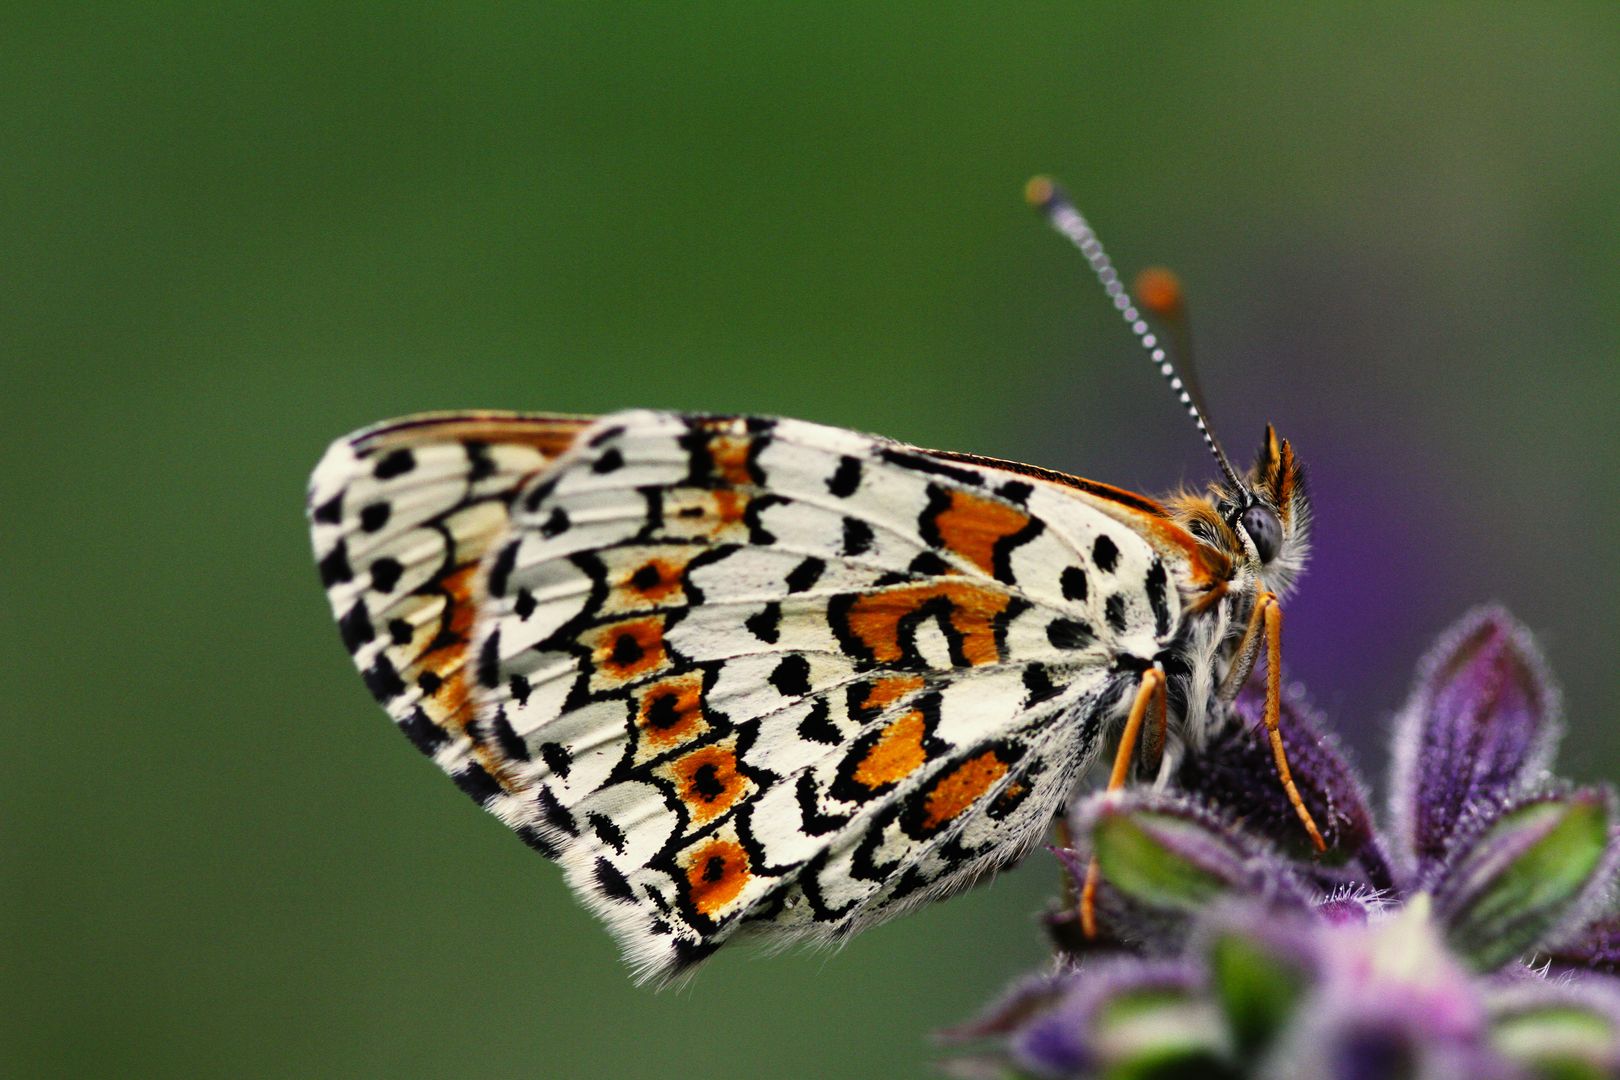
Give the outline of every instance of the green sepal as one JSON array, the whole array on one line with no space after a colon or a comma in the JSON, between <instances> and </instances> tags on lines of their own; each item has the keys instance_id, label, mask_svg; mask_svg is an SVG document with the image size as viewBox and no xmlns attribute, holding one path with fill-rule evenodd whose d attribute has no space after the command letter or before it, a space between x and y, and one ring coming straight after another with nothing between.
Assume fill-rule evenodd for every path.
<instances>
[{"instance_id":1,"label":"green sepal","mask_svg":"<svg viewBox=\"0 0 1620 1080\"><path fill-rule=\"evenodd\" d=\"M1450 946L1478 970L1491 971L1530 950L1570 913L1602 866L1609 837L1610 812L1603 792L1587 790L1560 796L1540 796L1505 810L1456 860L1438 896Z\"/></svg>"}]
</instances>

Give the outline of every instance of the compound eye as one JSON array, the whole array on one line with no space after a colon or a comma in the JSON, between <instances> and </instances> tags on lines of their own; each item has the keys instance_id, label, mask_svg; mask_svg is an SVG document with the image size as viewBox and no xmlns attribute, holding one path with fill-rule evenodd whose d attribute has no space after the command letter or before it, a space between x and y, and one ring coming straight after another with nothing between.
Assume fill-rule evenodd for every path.
<instances>
[{"instance_id":1,"label":"compound eye","mask_svg":"<svg viewBox=\"0 0 1620 1080\"><path fill-rule=\"evenodd\" d=\"M1279 519L1271 510L1261 505L1254 505L1245 510L1241 519L1242 526L1254 544L1262 564L1269 564L1279 552L1282 541L1282 529Z\"/></svg>"}]
</instances>

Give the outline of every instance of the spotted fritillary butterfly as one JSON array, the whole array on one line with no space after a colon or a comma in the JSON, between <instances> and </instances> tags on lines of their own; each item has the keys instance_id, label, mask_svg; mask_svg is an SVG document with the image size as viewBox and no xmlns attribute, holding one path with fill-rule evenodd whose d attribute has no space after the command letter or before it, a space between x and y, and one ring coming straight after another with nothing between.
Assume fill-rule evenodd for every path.
<instances>
[{"instance_id":1,"label":"spotted fritillary butterfly","mask_svg":"<svg viewBox=\"0 0 1620 1080\"><path fill-rule=\"evenodd\" d=\"M1141 758L1164 773L1181 754L1198 752L1265 643L1276 649L1279 606L1304 561L1309 505L1293 451L1268 430L1255 469L1209 488L1161 501L1043 468L910 445L797 420L631 410L596 418L503 412L432 413L380 424L335 442L314 473L307 504L319 569L344 641L369 689L409 739L471 796L562 869L575 894L610 926L639 975L662 980L683 973L733 936L835 940L1008 865L1039 841L1104 746L1117 741L1116 784ZM1201 416L1117 283L1089 228L1055 188L1033 186L1036 201L1081 247L1203 428Z\"/></svg>"}]
</instances>

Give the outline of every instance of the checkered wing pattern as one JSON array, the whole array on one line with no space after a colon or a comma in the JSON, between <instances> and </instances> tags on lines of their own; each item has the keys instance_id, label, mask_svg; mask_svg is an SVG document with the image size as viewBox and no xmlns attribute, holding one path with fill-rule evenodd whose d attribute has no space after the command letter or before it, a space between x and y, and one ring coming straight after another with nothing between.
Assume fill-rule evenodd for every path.
<instances>
[{"instance_id":1,"label":"checkered wing pattern","mask_svg":"<svg viewBox=\"0 0 1620 1080\"><path fill-rule=\"evenodd\" d=\"M568 445L558 453L486 444L503 468L470 484L470 456L440 455L464 494L452 500L448 476L403 486L383 526L365 533L366 509L384 500L386 452L336 448L317 476L317 552L374 553L428 550L498 486L499 516L468 530L489 553L464 579L474 615L470 646L455 653L454 726L438 722L450 676L422 680L423 663L380 631L407 597L445 591L431 552L381 597L365 582L327 580L345 637L373 691L410 734L425 711L435 735L424 745L470 794L561 865L574 891L611 926L640 974L665 979L690 967L734 934L833 940L1006 864L1036 842L1100 743L1100 728L1131 680L1115 661L1156 656L1180 622L1179 567L1116 507L1045 478L804 422L637 411L611 415L580 431L577 421L537 420ZM322 492L343 492L336 530L322 533ZM352 630L359 596L371 635Z\"/></svg>"}]
</instances>

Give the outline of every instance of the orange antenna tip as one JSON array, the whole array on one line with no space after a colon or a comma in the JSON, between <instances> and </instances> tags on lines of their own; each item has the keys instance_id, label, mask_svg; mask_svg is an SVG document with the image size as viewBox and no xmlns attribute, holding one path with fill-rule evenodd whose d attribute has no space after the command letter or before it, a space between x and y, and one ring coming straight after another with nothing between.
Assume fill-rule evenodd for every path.
<instances>
[{"instance_id":1,"label":"orange antenna tip","mask_svg":"<svg viewBox=\"0 0 1620 1080\"><path fill-rule=\"evenodd\" d=\"M1038 208L1043 208L1052 200L1056 193L1056 186L1049 176L1035 176L1026 183L1024 190L1024 197L1031 206Z\"/></svg>"},{"instance_id":2,"label":"orange antenna tip","mask_svg":"<svg viewBox=\"0 0 1620 1080\"><path fill-rule=\"evenodd\" d=\"M1160 267L1150 267L1140 272L1135 278L1132 290L1140 305L1153 315L1169 319L1178 319L1183 316L1185 304L1185 294L1179 278L1170 270Z\"/></svg>"}]
</instances>

